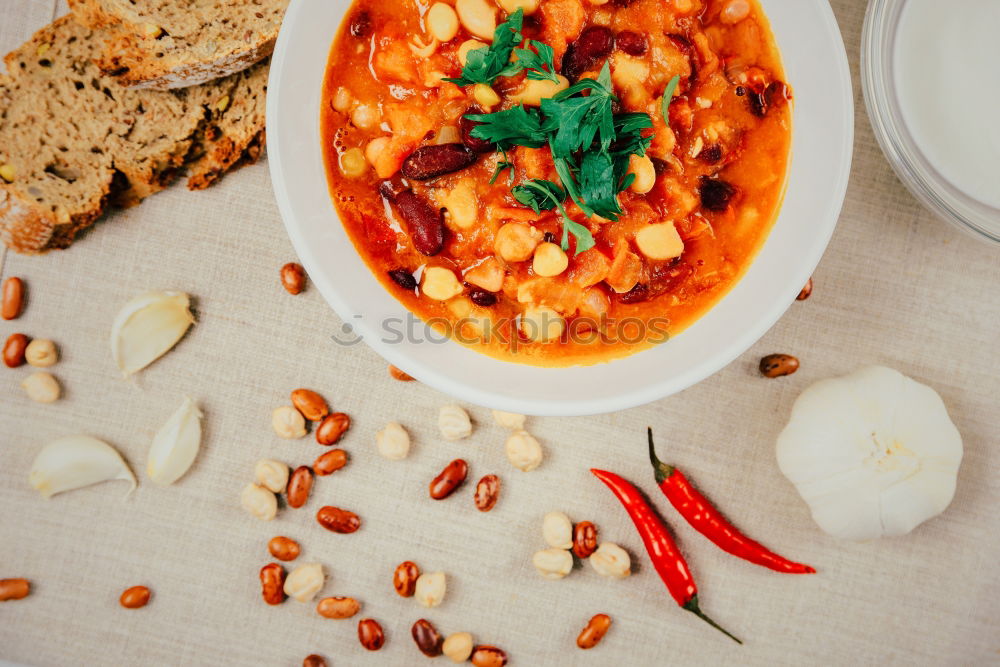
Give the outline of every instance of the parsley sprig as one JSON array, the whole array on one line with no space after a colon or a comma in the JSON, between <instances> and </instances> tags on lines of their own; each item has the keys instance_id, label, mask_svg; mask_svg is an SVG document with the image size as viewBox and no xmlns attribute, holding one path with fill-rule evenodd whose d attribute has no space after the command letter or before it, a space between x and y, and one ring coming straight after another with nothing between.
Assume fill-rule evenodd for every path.
<instances>
[{"instance_id":1,"label":"parsley sprig","mask_svg":"<svg viewBox=\"0 0 1000 667\"><path fill-rule=\"evenodd\" d=\"M557 208L563 217L563 235L561 241L562 249L567 250L569 246L569 233L577 239L577 254L594 247L595 242L591 233L586 227L570 218L563 204L567 196L567 192L551 181L540 179L530 179L519 185L512 188L511 193L517 201L529 207L536 213Z\"/></svg>"},{"instance_id":2,"label":"parsley sprig","mask_svg":"<svg viewBox=\"0 0 1000 667\"><path fill-rule=\"evenodd\" d=\"M534 80L548 80L559 84L559 78L555 71L554 60L554 50L547 44L534 40L529 40L528 44L532 48L516 49L513 52L517 60L512 64L526 70L526 78Z\"/></svg>"},{"instance_id":3,"label":"parsley sprig","mask_svg":"<svg viewBox=\"0 0 1000 667\"><path fill-rule=\"evenodd\" d=\"M472 85L480 83L490 85L498 76L512 76L523 69L516 63L510 63L510 56L514 49L523 39L521 32L523 25L523 9L518 9L503 23L496 27L492 44L485 48L472 50L468 53L466 63L459 78L445 78L444 80L460 86Z\"/></svg>"}]
</instances>

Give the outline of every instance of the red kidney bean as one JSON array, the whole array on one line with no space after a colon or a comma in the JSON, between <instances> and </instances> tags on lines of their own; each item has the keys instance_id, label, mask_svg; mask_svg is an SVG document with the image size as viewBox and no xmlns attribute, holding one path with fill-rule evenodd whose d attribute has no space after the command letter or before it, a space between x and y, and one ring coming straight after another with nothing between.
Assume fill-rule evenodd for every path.
<instances>
[{"instance_id":1,"label":"red kidney bean","mask_svg":"<svg viewBox=\"0 0 1000 667\"><path fill-rule=\"evenodd\" d=\"M305 504L308 498L313 484L314 478L313 472L311 468L307 466L299 466L292 473L287 484L286 493L286 498L289 506L293 508L300 508Z\"/></svg>"},{"instance_id":2,"label":"red kidney bean","mask_svg":"<svg viewBox=\"0 0 1000 667\"><path fill-rule=\"evenodd\" d=\"M676 261L666 264L659 264L653 267L650 273L649 289L652 296L657 297L674 290L692 275L694 271L692 266L686 262Z\"/></svg>"},{"instance_id":3,"label":"red kidney bean","mask_svg":"<svg viewBox=\"0 0 1000 667\"><path fill-rule=\"evenodd\" d=\"M416 582L420 575L420 570L418 566L411 561L405 561L397 566L394 572L393 579L394 588L399 595L403 597L412 597L415 592Z\"/></svg>"},{"instance_id":4,"label":"red kidney bean","mask_svg":"<svg viewBox=\"0 0 1000 667\"><path fill-rule=\"evenodd\" d=\"M462 459L456 459L451 462L433 479L429 485L429 492L432 499L439 500L445 499L449 496L465 481L468 471L468 464Z\"/></svg>"},{"instance_id":5,"label":"red kidney bean","mask_svg":"<svg viewBox=\"0 0 1000 667\"><path fill-rule=\"evenodd\" d=\"M323 506L317 513L317 521L326 529L336 533L347 534L355 532L360 528L361 522L360 518L355 513L332 506Z\"/></svg>"},{"instance_id":6,"label":"red kidney bean","mask_svg":"<svg viewBox=\"0 0 1000 667\"><path fill-rule=\"evenodd\" d=\"M469 292L469 298L477 305L483 307L490 307L496 304L498 300L497 294L495 293L480 289L474 289Z\"/></svg>"},{"instance_id":7,"label":"red kidney bean","mask_svg":"<svg viewBox=\"0 0 1000 667\"><path fill-rule=\"evenodd\" d=\"M3 360L5 365L10 368L15 368L25 364L25 354L29 341L28 337L21 333L14 333L7 338L4 344L2 354Z\"/></svg>"},{"instance_id":8,"label":"red kidney bean","mask_svg":"<svg viewBox=\"0 0 1000 667\"><path fill-rule=\"evenodd\" d=\"M309 654L303 661L303 667L327 667L328 663L323 657L316 654Z\"/></svg>"},{"instance_id":9,"label":"red kidney bean","mask_svg":"<svg viewBox=\"0 0 1000 667\"><path fill-rule=\"evenodd\" d=\"M330 450L319 456L313 463L313 469L316 475L321 476L326 476L331 474L344 467L348 461L347 453L343 450L338 448Z\"/></svg>"},{"instance_id":10,"label":"red kidney bean","mask_svg":"<svg viewBox=\"0 0 1000 667\"><path fill-rule=\"evenodd\" d=\"M760 373L766 377L771 378L775 378L790 375L794 373L799 369L800 363L798 359L792 355L782 354L773 354L765 356L761 360L759 366Z\"/></svg>"},{"instance_id":11,"label":"red kidney bean","mask_svg":"<svg viewBox=\"0 0 1000 667\"><path fill-rule=\"evenodd\" d=\"M281 565L275 563L271 563L262 567L259 574L262 587L262 596L265 602L270 605L276 605L281 603L285 598L283 589L286 573L284 569Z\"/></svg>"},{"instance_id":12,"label":"red kidney bean","mask_svg":"<svg viewBox=\"0 0 1000 667\"><path fill-rule=\"evenodd\" d=\"M416 150L405 159L401 167L401 174L408 179L421 181L431 179L463 169L473 164L478 157L462 143L446 144L425 146Z\"/></svg>"},{"instance_id":13,"label":"red kidney bean","mask_svg":"<svg viewBox=\"0 0 1000 667\"><path fill-rule=\"evenodd\" d=\"M587 558L596 551L598 544L598 532L596 527L591 521L584 521L577 524L574 528L573 546L572 551L579 559L583 560Z\"/></svg>"},{"instance_id":14,"label":"red kidney bean","mask_svg":"<svg viewBox=\"0 0 1000 667\"><path fill-rule=\"evenodd\" d=\"M483 477L477 484L474 496L474 501L476 506L479 511L486 512L492 510L498 500L501 485L500 480L495 474L490 474Z\"/></svg>"},{"instance_id":15,"label":"red kidney bean","mask_svg":"<svg viewBox=\"0 0 1000 667\"><path fill-rule=\"evenodd\" d=\"M402 288L408 290L412 290L416 289L418 283L413 275L405 269L399 268L387 272L390 278L398 285Z\"/></svg>"},{"instance_id":16,"label":"red kidney bean","mask_svg":"<svg viewBox=\"0 0 1000 667\"><path fill-rule=\"evenodd\" d=\"M497 647L489 645L478 645L474 648L470 658L471 663L476 667L502 667L507 664L507 656L505 652Z\"/></svg>"},{"instance_id":17,"label":"red kidney bean","mask_svg":"<svg viewBox=\"0 0 1000 667\"><path fill-rule=\"evenodd\" d=\"M787 84L781 81L773 81L765 87L755 90L751 89L748 94L748 102L752 113L759 117L765 117L771 108L780 106L787 103L791 96Z\"/></svg>"},{"instance_id":18,"label":"red kidney bean","mask_svg":"<svg viewBox=\"0 0 1000 667\"><path fill-rule=\"evenodd\" d=\"M577 640L577 644L579 648L586 650L590 649L597 645L604 637L611 625L611 618L605 614L598 614L593 616L578 636Z\"/></svg>"},{"instance_id":19,"label":"red kidney bean","mask_svg":"<svg viewBox=\"0 0 1000 667\"><path fill-rule=\"evenodd\" d=\"M640 56L646 53L648 47L648 43L645 36L635 32L629 31L621 31L615 37L615 44L618 49L630 55L636 56Z\"/></svg>"},{"instance_id":20,"label":"red kidney bean","mask_svg":"<svg viewBox=\"0 0 1000 667\"><path fill-rule=\"evenodd\" d=\"M432 623L425 619L418 619L411 628L411 634L419 650L427 657L436 657L442 655L442 647L443 639Z\"/></svg>"},{"instance_id":21,"label":"red kidney bean","mask_svg":"<svg viewBox=\"0 0 1000 667\"><path fill-rule=\"evenodd\" d=\"M461 117L459 125L462 143L470 150L479 153L490 152L496 149L492 142L472 136L471 133L474 128L482 123L467 118L467 115L478 115L484 113L477 107L472 107Z\"/></svg>"},{"instance_id":22,"label":"red kidney bean","mask_svg":"<svg viewBox=\"0 0 1000 667\"><path fill-rule=\"evenodd\" d=\"M355 13L352 17L349 27L349 31L352 36L359 38L364 38L370 35L372 31L372 19L370 13L364 10Z\"/></svg>"},{"instance_id":23,"label":"red kidney bean","mask_svg":"<svg viewBox=\"0 0 1000 667\"><path fill-rule=\"evenodd\" d=\"M710 178L706 176L701 176L699 183L699 193L702 205L706 210L717 212L724 212L729 206L731 201L737 192L735 186L723 180Z\"/></svg>"},{"instance_id":24,"label":"red kidney bean","mask_svg":"<svg viewBox=\"0 0 1000 667\"><path fill-rule=\"evenodd\" d=\"M359 621L358 628L358 634L359 640L363 647L370 651L378 651L384 644L385 638L383 630L381 626L376 620L370 618L366 618Z\"/></svg>"},{"instance_id":25,"label":"red kidney bean","mask_svg":"<svg viewBox=\"0 0 1000 667\"><path fill-rule=\"evenodd\" d=\"M394 205L407 225L410 237L415 248L424 255L431 256L440 253L444 245L444 223L441 211L433 208L421 197L414 193L398 176L382 182L379 189L381 194Z\"/></svg>"},{"instance_id":26,"label":"red kidney bean","mask_svg":"<svg viewBox=\"0 0 1000 667\"><path fill-rule=\"evenodd\" d=\"M599 59L606 57L611 53L614 45L614 36L609 28L602 26L590 26L581 33L577 40L569 45L562 59L562 74L572 81L576 80L585 72L593 67Z\"/></svg>"},{"instance_id":27,"label":"red kidney bean","mask_svg":"<svg viewBox=\"0 0 1000 667\"><path fill-rule=\"evenodd\" d=\"M718 144L714 144L704 148L697 157L701 161L706 164L713 165L717 164L722 160L723 154L722 147Z\"/></svg>"}]
</instances>

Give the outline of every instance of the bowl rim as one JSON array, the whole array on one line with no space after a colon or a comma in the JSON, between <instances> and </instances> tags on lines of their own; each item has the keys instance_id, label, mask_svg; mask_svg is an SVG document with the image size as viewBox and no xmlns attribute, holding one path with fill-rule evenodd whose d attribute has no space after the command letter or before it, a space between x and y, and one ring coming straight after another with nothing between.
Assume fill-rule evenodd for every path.
<instances>
[{"instance_id":1,"label":"bowl rim","mask_svg":"<svg viewBox=\"0 0 1000 667\"><path fill-rule=\"evenodd\" d=\"M836 46L834 56L837 79L832 85L839 107L836 111L839 122L841 161L826 189L830 202L828 210L818 219L823 223L796 260L797 269L782 288L766 300L752 325L729 337L728 342L682 372L638 385L632 389L587 399L525 398L507 394L472 383L453 380L433 366L408 354L404 346L387 344L379 338L374 327L349 305L341 289L321 267L323 263L314 246L302 233L296 221L296 204L291 195L286 177L286 162L297 156L284 147L281 129L283 91L286 85L303 85L302 80L283 75L293 37L293 30L310 4L307 0L291 0L272 58L267 104L268 162L278 208L294 247L316 287L348 327L353 328L373 350L387 361L429 386L464 401L506 411L542 416L578 416L609 413L646 404L681 391L714 374L745 352L776 323L792 303L818 264L835 229L846 195L853 156L854 126L854 95L846 51L835 15L826 0L811 0L829 37ZM657 347L601 364L563 368L538 368L492 359L492 363L518 367L522 376L530 378L533 372L567 373L567 378L583 378L594 369L600 369L653 353ZM744 275L699 321L703 320L736 292L748 277ZM469 351L478 357L489 358L452 341L447 346ZM774 233L773 228L750 268L758 261ZM317 105L314 132L319 135L319 109ZM697 326L696 322L679 336L685 336ZM324 194L329 197L323 172ZM793 137L793 161L797 139ZM384 289L369 271L369 277ZM330 49L329 43L324 50L324 58Z\"/></svg>"}]
</instances>

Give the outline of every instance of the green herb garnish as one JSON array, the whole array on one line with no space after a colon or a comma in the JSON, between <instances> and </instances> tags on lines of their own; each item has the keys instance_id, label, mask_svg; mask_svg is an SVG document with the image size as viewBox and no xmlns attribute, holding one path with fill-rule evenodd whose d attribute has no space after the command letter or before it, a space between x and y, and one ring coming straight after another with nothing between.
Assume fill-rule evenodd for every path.
<instances>
[{"instance_id":1,"label":"green herb garnish","mask_svg":"<svg viewBox=\"0 0 1000 667\"><path fill-rule=\"evenodd\" d=\"M547 135L542 129L538 111L526 108L523 105L489 114L467 115L467 118L480 124L474 127L471 132L472 137L495 143L502 151L514 146L541 147L547 143Z\"/></svg>"},{"instance_id":2,"label":"green herb garnish","mask_svg":"<svg viewBox=\"0 0 1000 667\"><path fill-rule=\"evenodd\" d=\"M675 75L668 83L665 89L661 105L661 113L665 123L669 126L670 125L669 112L669 106L680 79L679 75Z\"/></svg>"},{"instance_id":3,"label":"green herb garnish","mask_svg":"<svg viewBox=\"0 0 1000 667\"><path fill-rule=\"evenodd\" d=\"M567 195L566 191L553 182L542 179L532 179L512 188L511 192L516 200L532 209L535 213L539 213L557 208L563 218L563 233L561 241L561 246L564 251L569 249L569 233L576 238L576 254L578 254L595 246L595 241L590 231L584 226L570 218L563 205Z\"/></svg>"},{"instance_id":4,"label":"green herb garnish","mask_svg":"<svg viewBox=\"0 0 1000 667\"><path fill-rule=\"evenodd\" d=\"M527 71L526 75L528 79L537 80L548 80L558 84L559 78L555 72L554 59L554 50L548 45L535 40L529 40L529 45L535 50L527 49L514 49L513 53L517 59L515 64Z\"/></svg>"},{"instance_id":5,"label":"green herb garnish","mask_svg":"<svg viewBox=\"0 0 1000 667\"><path fill-rule=\"evenodd\" d=\"M460 86L472 85L480 83L490 85L499 76L510 76L524 69L517 63L509 63L513 48L522 41L523 9L518 9L495 29L493 43L486 48L476 49L469 52L460 78L445 78L444 80Z\"/></svg>"}]
</instances>

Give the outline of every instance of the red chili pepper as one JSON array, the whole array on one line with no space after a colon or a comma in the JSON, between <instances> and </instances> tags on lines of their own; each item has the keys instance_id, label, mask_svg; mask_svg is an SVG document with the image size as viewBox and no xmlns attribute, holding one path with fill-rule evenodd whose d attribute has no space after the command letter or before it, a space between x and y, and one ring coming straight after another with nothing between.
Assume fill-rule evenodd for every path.
<instances>
[{"instance_id":1,"label":"red chili pepper","mask_svg":"<svg viewBox=\"0 0 1000 667\"><path fill-rule=\"evenodd\" d=\"M663 493L689 524L725 551L748 561L783 573L804 574L817 572L813 567L791 561L769 550L762 545L744 535L727 520L702 494L693 487L680 470L659 460L655 453L651 427L648 432L650 459L654 468L656 481Z\"/></svg>"},{"instance_id":2,"label":"red chili pepper","mask_svg":"<svg viewBox=\"0 0 1000 667\"><path fill-rule=\"evenodd\" d=\"M697 587L687 564L664 522L655 512L635 486L616 474L598 469L591 469L592 473L610 488L622 504L631 518L660 577L679 606L691 612L738 643L743 643L701 611L698 601Z\"/></svg>"}]
</instances>

